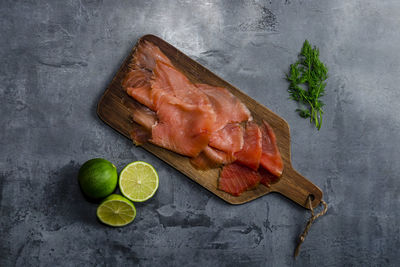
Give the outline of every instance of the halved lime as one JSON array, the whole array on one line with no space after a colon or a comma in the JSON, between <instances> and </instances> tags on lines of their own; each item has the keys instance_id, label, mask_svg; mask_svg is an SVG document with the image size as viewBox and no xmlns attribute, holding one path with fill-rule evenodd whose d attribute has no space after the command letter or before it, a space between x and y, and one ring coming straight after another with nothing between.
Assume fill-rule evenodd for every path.
<instances>
[{"instance_id":1,"label":"halved lime","mask_svg":"<svg viewBox=\"0 0 400 267\"><path fill-rule=\"evenodd\" d=\"M133 221L136 215L136 210L134 204L123 196L115 194L113 194L108 197L101 203L97 209L97 216L101 222L107 225L115 227L125 226Z\"/></svg>"},{"instance_id":2,"label":"halved lime","mask_svg":"<svg viewBox=\"0 0 400 267\"><path fill-rule=\"evenodd\" d=\"M119 183L119 187L123 195L132 201L138 202L142 202L152 197L158 189L159 181L158 175L156 171L153 166L148 163L141 161L137 161L129 164L121 171L120 176Z\"/></svg>"}]
</instances>

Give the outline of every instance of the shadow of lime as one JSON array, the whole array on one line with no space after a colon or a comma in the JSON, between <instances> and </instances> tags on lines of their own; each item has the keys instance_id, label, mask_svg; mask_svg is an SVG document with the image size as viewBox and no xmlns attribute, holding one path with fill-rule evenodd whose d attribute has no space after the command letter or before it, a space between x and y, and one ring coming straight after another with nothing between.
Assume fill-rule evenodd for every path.
<instances>
[{"instance_id":1,"label":"shadow of lime","mask_svg":"<svg viewBox=\"0 0 400 267\"><path fill-rule=\"evenodd\" d=\"M97 207L101 200L94 200L85 197L80 188L78 180L78 174L80 166L81 165L71 160L69 163L51 173L49 179L50 179L44 188L42 211L46 217L44 224L44 227L48 230L57 230L69 225L77 223L88 225L98 225L97 221L96 212Z\"/></svg>"}]
</instances>

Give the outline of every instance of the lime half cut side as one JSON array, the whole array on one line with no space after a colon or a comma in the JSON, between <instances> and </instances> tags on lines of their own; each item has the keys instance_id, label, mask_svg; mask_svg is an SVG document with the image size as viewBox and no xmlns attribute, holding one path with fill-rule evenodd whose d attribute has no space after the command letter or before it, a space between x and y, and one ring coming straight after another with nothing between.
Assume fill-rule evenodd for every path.
<instances>
[{"instance_id":1,"label":"lime half cut side","mask_svg":"<svg viewBox=\"0 0 400 267\"><path fill-rule=\"evenodd\" d=\"M137 161L129 164L122 170L120 174L119 185L121 193L127 198L135 202L142 202L147 200L154 195L158 188L159 182L159 178L157 173L153 166L148 163L141 161Z\"/></svg>"},{"instance_id":2,"label":"lime half cut side","mask_svg":"<svg viewBox=\"0 0 400 267\"><path fill-rule=\"evenodd\" d=\"M119 227L124 226L132 222L136 215L136 210L134 205L131 201L120 195L113 194L108 197L101 203L97 209L97 216L101 222L107 225L115 227Z\"/></svg>"}]
</instances>

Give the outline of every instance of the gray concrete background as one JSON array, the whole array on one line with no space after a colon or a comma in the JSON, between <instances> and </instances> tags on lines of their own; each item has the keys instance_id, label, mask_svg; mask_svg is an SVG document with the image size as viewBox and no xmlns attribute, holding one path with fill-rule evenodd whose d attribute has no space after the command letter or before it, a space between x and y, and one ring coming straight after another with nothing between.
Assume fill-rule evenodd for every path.
<instances>
[{"instance_id":1,"label":"gray concrete background","mask_svg":"<svg viewBox=\"0 0 400 267\"><path fill-rule=\"evenodd\" d=\"M189 1L3 1L0 8L0 266L89 266L93 265L124 266L129 265L156 266L399 266L400 173L400 89L400 1ZM242 206L230 206L145 151L137 147L97 119L95 111L96 103L130 49L140 36L149 33L157 35L174 45L287 120L291 127L293 164L298 171L322 188L330 208L327 214L315 223L296 262L292 256L296 239L304 226L309 215L304 209L278 195L269 195ZM99 224L95 214L97 205L85 201L78 186L76 177L80 164L93 157L106 157L120 169L133 160L145 160L154 165L160 173L160 187L153 200L137 205L138 215L134 223L125 228L113 229ZM329 68L329 78L324 99L326 104L323 126L319 132L294 112L296 104L288 99L284 77L290 63L294 62L305 38L320 48L321 58Z\"/></svg>"}]
</instances>

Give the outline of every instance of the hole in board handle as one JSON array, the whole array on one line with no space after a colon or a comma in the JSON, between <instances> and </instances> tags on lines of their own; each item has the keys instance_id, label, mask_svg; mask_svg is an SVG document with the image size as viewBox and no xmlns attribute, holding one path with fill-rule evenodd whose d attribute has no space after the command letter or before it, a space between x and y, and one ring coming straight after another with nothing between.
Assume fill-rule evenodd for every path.
<instances>
[{"instance_id":1,"label":"hole in board handle","mask_svg":"<svg viewBox=\"0 0 400 267\"><path fill-rule=\"evenodd\" d=\"M307 197L310 197L311 201L314 201L315 197L313 194L311 194Z\"/></svg>"}]
</instances>

